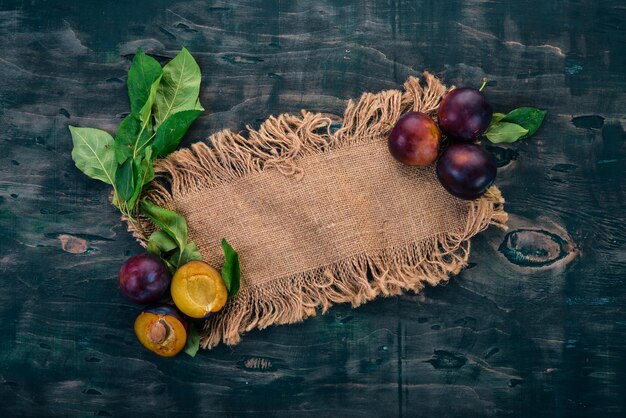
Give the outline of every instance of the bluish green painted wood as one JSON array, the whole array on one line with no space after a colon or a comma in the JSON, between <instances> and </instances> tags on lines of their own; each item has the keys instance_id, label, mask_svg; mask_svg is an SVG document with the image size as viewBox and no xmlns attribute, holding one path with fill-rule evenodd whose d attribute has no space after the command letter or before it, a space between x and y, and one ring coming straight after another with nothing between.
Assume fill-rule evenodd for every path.
<instances>
[{"instance_id":1,"label":"bluish green painted wood","mask_svg":"<svg viewBox=\"0 0 626 418\"><path fill-rule=\"evenodd\" d=\"M20 1L0 0L0 273L4 284L0 299L0 416L411 416L461 417L466 416L624 416L626 412L626 231L626 168L623 127L626 120L626 10L618 0L484 2L480 1L266 1ZM114 130L128 110L124 80L133 54L138 46L162 61L172 57L184 45L192 51L203 71L202 103L207 110L184 141L186 145L218 130L258 123L269 115L308 109L340 115L347 99L365 92L399 87L406 77L429 69L449 84L478 86L488 76L487 96L498 112L529 104L549 110L544 126L533 139L515 144L489 147L499 160L498 180L512 215L508 232L490 230L474 240L471 266L447 285L416 294L376 301L355 310L343 305L301 324L251 332L236 348L221 347L193 358L161 359L139 347L131 325L139 309L119 296L116 273L125 258L141 249L125 231L108 200L108 188L85 177L72 165L69 124Z\"/></svg>"}]
</instances>

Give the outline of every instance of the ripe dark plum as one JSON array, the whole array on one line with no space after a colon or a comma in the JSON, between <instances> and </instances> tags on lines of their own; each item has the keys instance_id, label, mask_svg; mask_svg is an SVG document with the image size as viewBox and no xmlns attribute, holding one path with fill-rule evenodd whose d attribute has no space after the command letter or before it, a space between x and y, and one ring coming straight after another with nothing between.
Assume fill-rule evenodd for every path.
<instances>
[{"instance_id":1,"label":"ripe dark plum","mask_svg":"<svg viewBox=\"0 0 626 418\"><path fill-rule=\"evenodd\" d=\"M477 138L487 129L491 121L493 114L492 108L486 100L484 96L479 90L472 88L459 88L451 91L444 96L440 105L438 112L438 120L441 130L447 135L458 140L471 141Z\"/></svg>"},{"instance_id":2,"label":"ripe dark plum","mask_svg":"<svg viewBox=\"0 0 626 418\"><path fill-rule=\"evenodd\" d=\"M400 118L390 133L388 140L388 147L391 154L395 159L407 165L414 166L426 166L431 164L436 160L439 150L441 139L441 133L435 122L426 114L418 112L408 112Z\"/></svg>"},{"instance_id":3,"label":"ripe dark plum","mask_svg":"<svg viewBox=\"0 0 626 418\"><path fill-rule=\"evenodd\" d=\"M497 170L495 161L491 154L476 144L468 143L457 143L449 146L442 154L437 163L436 172L441 183L446 190L453 195L461 199L470 200L477 198L483 194L493 183L496 177Z\"/></svg>"},{"instance_id":4,"label":"ripe dark plum","mask_svg":"<svg viewBox=\"0 0 626 418\"><path fill-rule=\"evenodd\" d=\"M138 303L143 304L154 302L160 299L166 291L171 281L171 275L167 268L161 260L155 256L147 253L133 256L128 259L122 266L120 270L120 288L122 293L130 299Z\"/></svg>"}]
</instances>

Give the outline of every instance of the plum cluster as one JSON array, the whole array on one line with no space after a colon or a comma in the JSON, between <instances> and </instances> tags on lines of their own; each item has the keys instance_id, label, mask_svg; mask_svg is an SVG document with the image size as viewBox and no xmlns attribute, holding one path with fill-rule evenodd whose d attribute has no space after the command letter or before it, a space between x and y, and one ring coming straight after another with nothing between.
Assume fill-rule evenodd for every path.
<instances>
[{"instance_id":1,"label":"plum cluster","mask_svg":"<svg viewBox=\"0 0 626 418\"><path fill-rule=\"evenodd\" d=\"M136 336L143 346L161 356L169 357L174 356L184 349L188 337L189 329L188 319L205 318L222 309L228 299L228 291L218 270L203 262L196 260L190 261L177 269L173 277L163 261L154 255L145 253L130 257L121 267L119 279L121 294L139 304L157 304L146 307L136 319L134 326ZM156 303L166 295L169 288L175 306Z\"/></svg>"},{"instance_id":2,"label":"plum cluster","mask_svg":"<svg viewBox=\"0 0 626 418\"><path fill-rule=\"evenodd\" d=\"M437 161L436 173L443 187L451 194L461 199L472 200L481 196L495 181L497 170L493 156L474 141L489 127L493 114L492 109L482 93L477 89L465 87L452 90L444 96L438 110L438 124L429 116L420 112L408 112L400 118L390 133L388 140L388 148L394 158L404 164L412 166L427 166ZM442 132L452 141L442 152Z\"/></svg>"}]
</instances>

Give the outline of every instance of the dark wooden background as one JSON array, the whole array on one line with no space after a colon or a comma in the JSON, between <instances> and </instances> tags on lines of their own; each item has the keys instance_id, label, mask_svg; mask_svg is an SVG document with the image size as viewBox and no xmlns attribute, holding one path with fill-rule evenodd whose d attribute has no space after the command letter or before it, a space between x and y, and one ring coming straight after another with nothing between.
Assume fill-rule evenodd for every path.
<instances>
[{"instance_id":1,"label":"dark wooden background","mask_svg":"<svg viewBox=\"0 0 626 418\"><path fill-rule=\"evenodd\" d=\"M624 416L626 412L626 180L625 136L626 110L626 8L621 0L545 1L372 1L189 1L145 0L20 1L0 0L0 321L0 417L37 416L284 416L393 416L458 417L489 416ZM518 144L489 147L500 162L499 179L511 217L509 233L491 229L474 240L470 267L448 284L419 294L379 300L355 310L343 305L301 324L252 332L235 348L223 346L194 358L161 359L140 347L131 328L139 308L121 297L116 284L120 263L140 249L123 227L114 208L107 201L109 188L84 176L73 166L68 123L114 130L128 109L124 78L137 46L166 62L184 44L198 60L203 73L202 102L206 110L186 140L188 144L224 127L239 129L247 123L257 124L268 115L307 109L341 114L346 99L365 92L399 87L407 77L429 69L450 84L479 86L484 76L490 79L486 94L498 112L529 104L548 109L547 121L536 137Z\"/></svg>"}]
</instances>

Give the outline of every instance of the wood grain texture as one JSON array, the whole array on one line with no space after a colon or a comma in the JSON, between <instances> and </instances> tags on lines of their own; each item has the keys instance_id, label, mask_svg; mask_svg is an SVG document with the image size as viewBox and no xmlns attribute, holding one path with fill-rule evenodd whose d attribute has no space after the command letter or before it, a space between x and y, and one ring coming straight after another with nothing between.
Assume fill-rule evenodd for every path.
<instances>
[{"instance_id":1,"label":"wood grain texture","mask_svg":"<svg viewBox=\"0 0 626 418\"><path fill-rule=\"evenodd\" d=\"M0 0L0 267L5 289L0 295L0 416L348 416L551 416L624 416L626 412L626 231L626 161L624 148L626 115L626 10L620 0L564 2L531 0L518 2L373 0L349 1L171 1L165 0L53 2ZM133 52L139 46L164 62L184 45L196 56L203 72L201 100L207 110L185 139L185 145L220 129L256 125L270 114L308 109L340 115L347 98L400 85L407 77L428 69L449 84L477 86L488 76L487 97L499 112L527 104L546 108L549 116L536 137L518 144L489 147L499 160L498 181L512 215L509 232L490 230L474 240L470 267L444 287L430 288L422 294L378 300L355 310L343 305L301 324L251 332L236 348L221 347L194 358L160 359L140 347L131 329L139 308L120 297L116 271L127 256L140 251L107 201L108 187L85 177L72 165L69 124L114 130L129 109L124 82Z\"/></svg>"}]
</instances>

